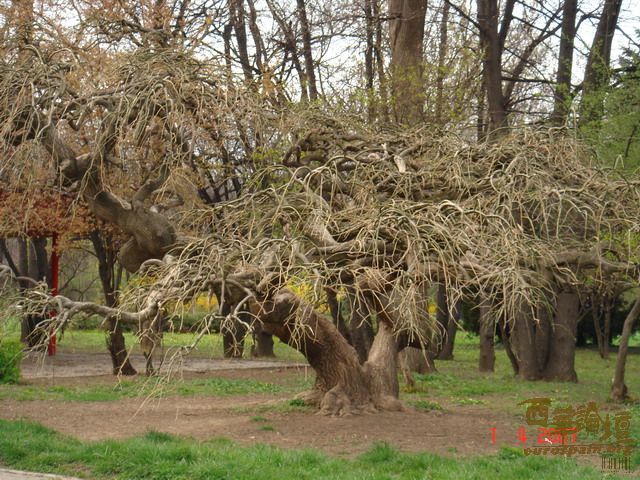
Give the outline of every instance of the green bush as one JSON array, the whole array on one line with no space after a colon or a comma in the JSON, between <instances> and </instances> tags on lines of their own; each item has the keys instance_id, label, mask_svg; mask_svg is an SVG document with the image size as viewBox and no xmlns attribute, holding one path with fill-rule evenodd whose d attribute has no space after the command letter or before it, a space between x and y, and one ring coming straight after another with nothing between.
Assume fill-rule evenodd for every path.
<instances>
[{"instance_id":1,"label":"green bush","mask_svg":"<svg viewBox=\"0 0 640 480\"><path fill-rule=\"evenodd\" d=\"M7 383L17 383L20 377L20 365L22 358L22 347L20 343L16 341L4 341L0 339L0 384Z\"/></svg>"}]
</instances>

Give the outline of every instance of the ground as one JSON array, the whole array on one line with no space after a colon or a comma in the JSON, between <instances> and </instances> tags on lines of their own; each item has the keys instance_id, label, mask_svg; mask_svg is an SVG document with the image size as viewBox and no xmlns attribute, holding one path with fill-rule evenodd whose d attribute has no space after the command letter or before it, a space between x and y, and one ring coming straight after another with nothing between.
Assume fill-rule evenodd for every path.
<instances>
[{"instance_id":1,"label":"ground","mask_svg":"<svg viewBox=\"0 0 640 480\"><path fill-rule=\"evenodd\" d=\"M527 427L525 444L519 441L520 428L525 426L523 400L535 397L549 397L555 402L574 405L594 400L604 412L613 414L623 408L633 408L635 423L640 423L637 406L623 407L606 403L607 383L615 359L600 360L594 350L584 349L578 352L578 374L583 380L577 384L544 382L528 383L514 380L503 352L499 351L496 373L483 375L476 371L477 345L474 339L459 341L455 361L437 362L439 373L417 376L415 391L403 390L401 397L407 407L405 411L343 417L320 416L294 399L296 395L312 386L313 372L297 353L278 344L276 361L220 359L217 355L215 341L184 361L172 379L139 377L118 379L109 374L110 366L108 356L100 351L99 334L77 333L77 337L61 342L59 355L53 358L31 357L23 361L23 381L18 385L0 385L0 419L33 421L81 441L122 440L156 431L201 441L223 437L245 447L267 444L287 449L311 448L333 457L354 459L383 442L402 452L428 452L450 458L479 457L501 453L506 447L521 453L524 445L534 445L537 439L534 427ZM640 356L634 353L630 357L628 386L632 392L640 393L640 379L637 375ZM579 464L596 466L599 457L579 457ZM142 357L134 353L133 362L138 366L143 365ZM15 466L4 462L0 451L0 465ZM496 432L496 441L492 442L492 432Z\"/></svg>"}]
</instances>

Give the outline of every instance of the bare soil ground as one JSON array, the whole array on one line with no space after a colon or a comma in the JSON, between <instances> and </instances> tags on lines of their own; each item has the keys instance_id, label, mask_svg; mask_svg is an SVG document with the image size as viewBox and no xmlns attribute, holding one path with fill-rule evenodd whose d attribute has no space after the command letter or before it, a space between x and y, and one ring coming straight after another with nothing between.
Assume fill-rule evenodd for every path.
<instances>
[{"instance_id":1,"label":"bare soil ground","mask_svg":"<svg viewBox=\"0 0 640 480\"><path fill-rule=\"evenodd\" d=\"M11 400L0 401L0 418L9 419L24 418L34 420L66 434L85 440L117 439L142 434L151 430L200 439L226 437L242 444L265 443L287 448L312 448L334 455L352 456L368 450L374 442L386 442L403 451L426 451L447 455L469 455L494 453L498 446L491 444L491 427L497 427L498 431L515 431L518 419L501 416L483 406L476 405L462 406L442 404L444 411L415 410L410 407L404 412L393 412L345 417L323 417L309 411L283 411L277 407L292 396L281 394L254 394L250 395L217 397L207 396L170 396L152 400L137 398L108 402L19 401ZM68 354L57 357L42 369L27 360L23 371L27 384L68 386L117 383L115 377L108 374L110 367L106 355ZM276 362L194 359L193 363L184 365L184 378L200 378L217 377L251 379L285 385L304 375L313 375L310 369Z\"/></svg>"}]
</instances>

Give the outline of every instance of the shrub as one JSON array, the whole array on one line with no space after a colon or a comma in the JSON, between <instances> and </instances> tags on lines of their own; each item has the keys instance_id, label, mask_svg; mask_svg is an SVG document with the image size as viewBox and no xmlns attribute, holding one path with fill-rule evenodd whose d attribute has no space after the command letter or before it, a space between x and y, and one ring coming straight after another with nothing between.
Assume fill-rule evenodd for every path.
<instances>
[{"instance_id":1,"label":"shrub","mask_svg":"<svg viewBox=\"0 0 640 480\"><path fill-rule=\"evenodd\" d=\"M0 384L5 383L17 383L20 377L20 365L22 358L22 347L20 343L16 341L4 341L0 338Z\"/></svg>"}]
</instances>

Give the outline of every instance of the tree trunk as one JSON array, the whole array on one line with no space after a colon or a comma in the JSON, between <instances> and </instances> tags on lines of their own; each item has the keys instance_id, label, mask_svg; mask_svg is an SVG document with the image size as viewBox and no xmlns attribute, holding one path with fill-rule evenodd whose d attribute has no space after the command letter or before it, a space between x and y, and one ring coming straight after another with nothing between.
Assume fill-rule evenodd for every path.
<instances>
[{"instance_id":1,"label":"tree trunk","mask_svg":"<svg viewBox=\"0 0 640 480\"><path fill-rule=\"evenodd\" d=\"M605 0L603 9L596 30L585 69L582 87L582 98L580 106L580 121L581 125L600 119L603 114L603 107L604 97L600 91L609 81L610 71L610 61L613 38L617 25L622 0Z\"/></svg>"},{"instance_id":2,"label":"tree trunk","mask_svg":"<svg viewBox=\"0 0 640 480\"><path fill-rule=\"evenodd\" d=\"M591 295L592 315L593 325L596 338L597 345L600 356L604 359L603 333L601 327L602 303L598 298L599 296L595 295Z\"/></svg>"},{"instance_id":3,"label":"tree trunk","mask_svg":"<svg viewBox=\"0 0 640 480\"><path fill-rule=\"evenodd\" d=\"M580 302L579 296L573 292L561 292L557 297L555 314L553 321L553 333L550 337L549 353L545 368L541 377L546 380L577 382L577 375L574 368L577 326L579 320Z\"/></svg>"},{"instance_id":4,"label":"tree trunk","mask_svg":"<svg viewBox=\"0 0 640 480\"><path fill-rule=\"evenodd\" d=\"M607 296L604 301L604 320L603 343L602 357L606 359L609 357L611 337L611 321L612 311L616 300Z\"/></svg>"},{"instance_id":5,"label":"tree trunk","mask_svg":"<svg viewBox=\"0 0 640 480\"><path fill-rule=\"evenodd\" d=\"M457 323L461 310L461 306L457 303L453 312L449 311L448 296L446 291L446 287L443 283L438 286L437 299L437 305L436 320L441 325L443 332L443 338L440 345L439 351L436 358L440 360L452 360L455 337L457 330Z\"/></svg>"},{"instance_id":6,"label":"tree trunk","mask_svg":"<svg viewBox=\"0 0 640 480\"><path fill-rule=\"evenodd\" d=\"M479 28L480 47L483 57L483 78L487 96L489 123L488 133L490 137L495 137L506 124L507 117L502 87L502 74L501 47L498 32L498 20L499 12L497 0L477 0L477 16Z\"/></svg>"},{"instance_id":7,"label":"tree trunk","mask_svg":"<svg viewBox=\"0 0 640 480\"><path fill-rule=\"evenodd\" d=\"M360 294L350 289L348 293L351 315L349 328L349 332L351 343L354 347L362 364L367 360L374 339L374 332L371 317L371 308L366 298Z\"/></svg>"},{"instance_id":8,"label":"tree trunk","mask_svg":"<svg viewBox=\"0 0 640 480\"><path fill-rule=\"evenodd\" d=\"M413 125L420 122L423 118L424 99L423 70L423 43L427 2L423 0L389 0L389 37L391 48L391 61L390 65L391 75L394 120L398 123L408 125Z\"/></svg>"},{"instance_id":9,"label":"tree trunk","mask_svg":"<svg viewBox=\"0 0 640 480\"><path fill-rule=\"evenodd\" d=\"M450 4L445 1L442 7L442 15L440 25L440 33L438 52L438 68L436 82L436 102L435 111L436 123L439 125L444 125L445 121L444 116L444 80L446 76L446 60L448 45L448 23Z\"/></svg>"},{"instance_id":10,"label":"tree trunk","mask_svg":"<svg viewBox=\"0 0 640 480\"><path fill-rule=\"evenodd\" d=\"M518 363L517 377L523 380L539 380L540 374L536 352L535 331L535 325L531 310L528 306L523 306L511 326L511 331L510 340L514 355Z\"/></svg>"},{"instance_id":11,"label":"tree trunk","mask_svg":"<svg viewBox=\"0 0 640 480\"><path fill-rule=\"evenodd\" d=\"M301 28L303 49L303 54L305 65L305 71L309 93L309 97L312 101L318 99L318 94L311 40L311 31L306 10L305 0L297 0L297 13Z\"/></svg>"},{"instance_id":12,"label":"tree trunk","mask_svg":"<svg viewBox=\"0 0 640 480\"><path fill-rule=\"evenodd\" d=\"M552 120L559 125L565 122L570 111L571 97L571 81L574 47L574 42L576 31L577 0L564 0L560 43L558 55L558 63L556 79L556 85L554 93L554 110L552 114Z\"/></svg>"},{"instance_id":13,"label":"tree trunk","mask_svg":"<svg viewBox=\"0 0 640 480\"><path fill-rule=\"evenodd\" d=\"M626 400L628 397L628 389L625 383L625 374L626 360L628 352L628 345L630 336L631 336L634 324L640 314L640 298L637 298L631 310L624 321L622 334L620 340L613 383L611 393L612 400L619 402Z\"/></svg>"},{"instance_id":14,"label":"tree trunk","mask_svg":"<svg viewBox=\"0 0 640 480\"><path fill-rule=\"evenodd\" d=\"M519 372L519 365L514 353L511 345L510 334L510 328L505 320L501 319L499 322L501 340L511 364L515 375L517 376Z\"/></svg>"},{"instance_id":15,"label":"tree trunk","mask_svg":"<svg viewBox=\"0 0 640 480\"><path fill-rule=\"evenodd\" d=\"M378 333L375 338L366 362L362 365L355 350L338 331L336 327L325 317L314 312L311 306L303 302L288 290L283 290L271 299L260 304L259 320L263 322L266 328L283 341L303 353L316 373L316 381L313 391L304 397L306 402L318 407L323 414L344 415L381 410L400 410L402 406L398 399L399 390L396 359L397 353L396 341L389 326L383 322L379 323ZM295 314L301 308L300 315Z\"/></svg>"},{"instance_id":16,"label":"tree trunk","mask_svg":"<svg viewBox=\"0 0 640 480\"><path fill-rule=\"evenodd\" d=\"M102 233L98 231L91 232L91 238L95 253L98 260L98 270L106 306L115 308L118 303L119 276L115 274L116 252L113 246L114 242L110 235ZM106 339L106 345L111 357L113 370L113 375L136 375L137 371L130 362L129 353L126 348L124 334L121 326L116 318L108 318L108 329Z\"/></svg>"},{"instance_id":17,"label":"tree trunk","mask_svg":"<svg viewBox=\"0 0 640 480\"><path fill-rule=\"evenodd\" d=\"M251 350L252 357L266 357L271 358L275 357L274 348L274 342L271 334L265 330L260 322L255 322L254 325L252 334L253 340L253 344Z\"/></svg>"},{"instance_id":18,"label":"tree trunk","mask_svg":"<svg viewBox=\"0 0 640 480\"><path fill-rule=\"evenodd\" d=\"M479 369L480 372L493 372L495 363L494 336L495 338L495 321L493 316L490 312L490 308L486 304L480 305L480 346Z\"/></svg>"}]
</instances>

